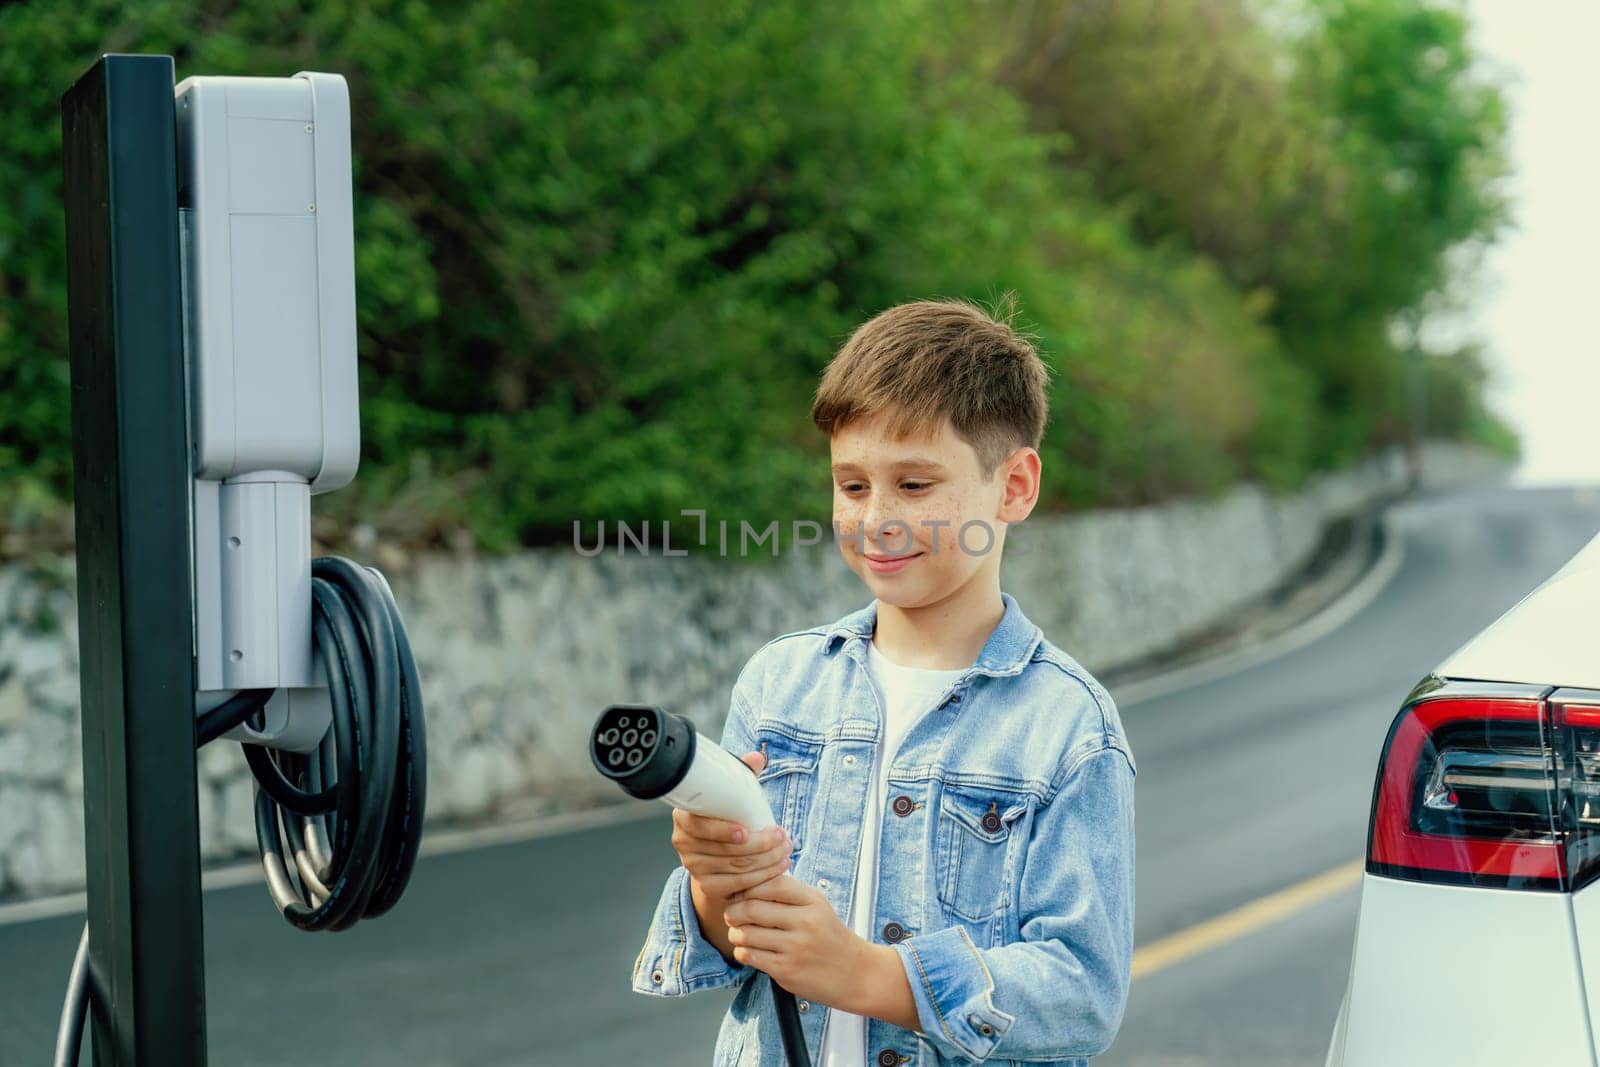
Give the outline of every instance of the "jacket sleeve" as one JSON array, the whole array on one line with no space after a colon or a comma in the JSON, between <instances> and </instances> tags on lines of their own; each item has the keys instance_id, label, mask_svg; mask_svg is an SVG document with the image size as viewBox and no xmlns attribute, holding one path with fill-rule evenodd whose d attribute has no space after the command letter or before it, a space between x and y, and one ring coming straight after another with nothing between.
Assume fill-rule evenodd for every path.
<instances>
[{"instance_id":1,"label":"jacket sleeve","mask_svg":"<svg viewBox=\"0 0 1600 1067\"><path fill-rule=\"evenodd\" d=\"M979 949L960 924L896 943L915 1000L921 1034L944 1055L973 1060L1051 1060L1095 1056L1109 1047L1120 1025L1128 994L1133 944L1134 853L1133 763L1131 755L1110 738L1097 738L1088 751L1072 754L1061 787L1036 814L1020 878L1020 941Z\"/></svg>"},{"instance_id":2,"label":"jacket sleeve","mask_svg":"<svg viewBox=\"0 0 1600 1067\"><path fill-rule=\"evenodd\" d=\"M703 936L693 904L689 872L679 863L667 877L632 974L633 991L660 996L681 996L701 990L741 984L755 969L749 965L729 960ZM720 746L740 757L756 748L750 714L742 688L749 664L736 682L720 741Z\"/></svg>"}]
</instances>

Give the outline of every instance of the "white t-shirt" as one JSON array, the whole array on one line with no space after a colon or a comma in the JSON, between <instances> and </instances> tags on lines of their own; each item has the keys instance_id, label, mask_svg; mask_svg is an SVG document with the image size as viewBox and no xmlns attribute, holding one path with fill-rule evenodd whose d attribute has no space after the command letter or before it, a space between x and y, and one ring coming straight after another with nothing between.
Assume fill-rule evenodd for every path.
<instances>
[{"instance_id":1,"label":"white t-shirt","mask_svg":"<svg viewBox=\"0 0 1600 1067\"><path fill-rule=\"evenodd\" d=\"M937 670L904 667L885 658L874 641L868 641L868 672L882 699L884 714L881 744L872 787L868 791L862 823L863 835L848 925L865 940L873 943L872 912L877 886L880 830L889 769L902 738L963 673L963 669ZM830 1008L824 1027L819 1067L864 1067L869 1061L866 1039L867 1017Z\"/></svg>"}]
</instances>

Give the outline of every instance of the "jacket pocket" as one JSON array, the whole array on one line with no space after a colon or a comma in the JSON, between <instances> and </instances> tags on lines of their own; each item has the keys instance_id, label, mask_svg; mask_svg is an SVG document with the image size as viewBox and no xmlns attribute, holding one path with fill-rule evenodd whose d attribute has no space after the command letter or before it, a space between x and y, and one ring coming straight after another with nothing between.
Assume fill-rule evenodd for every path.
<instances>
[{"instance_id":1,"label":"jacket pocket","mask_svg":"<svg viewBox=\"0 0 1600 1067\"><path fill-rule=\"evenodd\" d=\"M1027 796L975 786L947 784L942 791L935 849L938 859L937 893L941 904L958 918L975 923L989 919L999 908L1009 887L1007 864L1011 836L1019 817L1027 810Z\"/></svg>"},{"instance_id":2,"label":"jacket pocket","mask_svg":"<svg viewBox=\"0 0 1600 1067\"><path fill-rule=\"evenodd\" d=\"M765 753L767 762L758 776L775 820L788 832L793 844L793 853L797 855L804 845L806 816L809 812L810 802L823 743L821 739L800 738L783 730L758 724L756 731L757 748Z\"/></svg>"}]
</instances>

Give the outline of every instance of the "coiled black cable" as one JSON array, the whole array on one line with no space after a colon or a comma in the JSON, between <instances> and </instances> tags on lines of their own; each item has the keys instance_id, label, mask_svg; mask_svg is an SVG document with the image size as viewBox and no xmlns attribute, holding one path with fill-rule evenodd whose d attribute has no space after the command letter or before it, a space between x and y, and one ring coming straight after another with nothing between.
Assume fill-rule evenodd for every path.
<instances>
[{"instance_id":1,"label":"coiled black cable","mask_svg":"<svg viewBox=\"0 0 1600 1067\"><path fill-rule=\"evenodd\" d=\"M240 742L257 785L255 811L258 845L269 889L284 918L301 929L338 931L392 909L408 883L418 854L425 807L425 719L415 663L393 595L379 572L340 557L317 557L312 567L313 639L324 663L332 711L331 727L316 750L304 754ZM54 1067L74 1067L79 1056L89 996L89 936L86 922L71 971L56 1044ZM259 713L275 689L242 690L196 720L197 749ZM292 867L284 861L284 839L295 857Z\"/></svg>"}]
</instances>

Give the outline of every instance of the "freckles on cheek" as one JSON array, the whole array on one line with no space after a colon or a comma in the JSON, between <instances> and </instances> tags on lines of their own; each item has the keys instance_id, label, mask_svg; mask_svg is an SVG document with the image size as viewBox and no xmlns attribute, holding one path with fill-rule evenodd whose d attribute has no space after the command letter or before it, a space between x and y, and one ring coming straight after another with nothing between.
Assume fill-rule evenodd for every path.
<instances>
[{"instance_id":1,"label":"freckles on cheek","mask_svg":"<svg viewBox=\"0 0 1600 1067\"><path fill-rule=\"evenodd\" d=\"M921 532L927 541L936 545L937 555L945 555L955 544L963 512L957 501L929 509L923 516L921 521L925 524Z\"/></svg>"}]
</instances>

